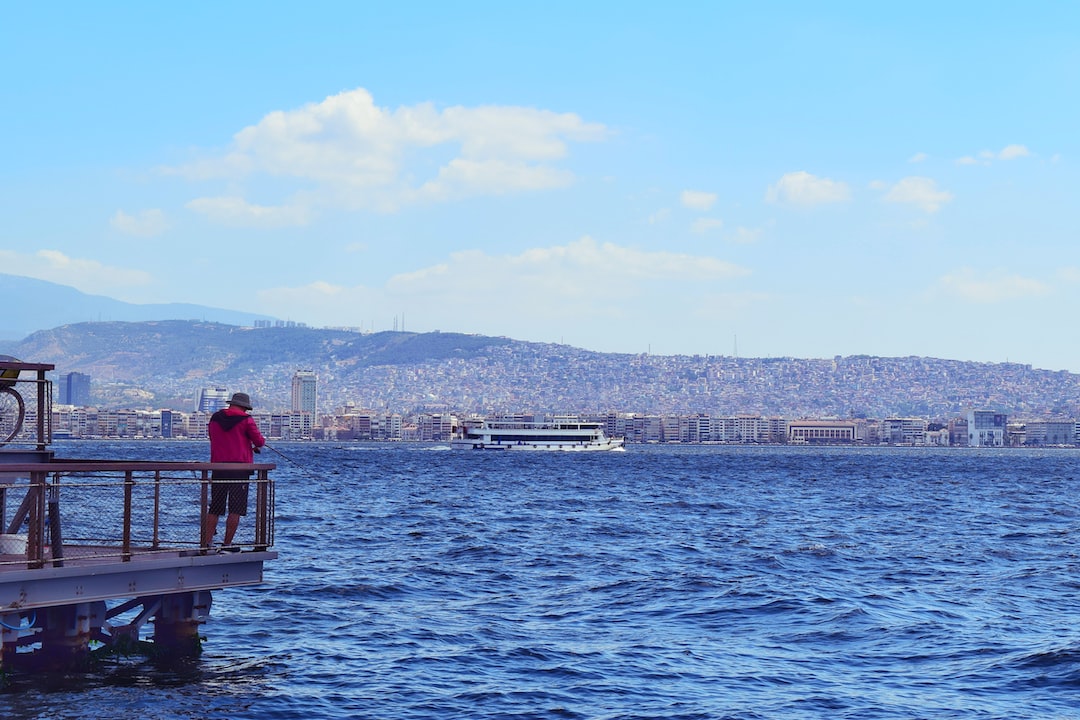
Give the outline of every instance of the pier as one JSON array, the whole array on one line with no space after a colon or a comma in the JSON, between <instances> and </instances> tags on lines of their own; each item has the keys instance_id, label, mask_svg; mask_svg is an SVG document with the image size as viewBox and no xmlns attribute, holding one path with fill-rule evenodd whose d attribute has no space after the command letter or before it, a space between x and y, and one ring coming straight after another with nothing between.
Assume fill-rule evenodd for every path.
<instances>
[{"instance_id":1,"label":"pier","mask_svg":"<svg viewBox=\"0 0 1080 720\"><path fill-rule=\"evenodd\" d=\"M45 374L53 365L0 361L0 664L0 669L74 669L88 662L92 651L148 651L160 656L197 655L201 647L200 627L209 617L213 590L262 583L264 563L273 559L274 486L269 473L276 465L193 462L56 459L49 448L52 387ZM220 552L202 543L212 470L251 470L252 503L235 539L239 552ZM26 406L38 408L24 428Z\"/></svg>"}]
</instances>

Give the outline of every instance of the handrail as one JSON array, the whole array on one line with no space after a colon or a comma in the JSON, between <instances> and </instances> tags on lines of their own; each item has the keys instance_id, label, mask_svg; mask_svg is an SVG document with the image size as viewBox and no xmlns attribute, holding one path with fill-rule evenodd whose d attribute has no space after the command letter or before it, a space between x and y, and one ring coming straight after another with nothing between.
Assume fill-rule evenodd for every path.
<instances>
[{"instance_id":1,"label":"handrail","mask_svg":"<svg viewBox=\"0 0 1080 720\"><path fill-rule=\"evenodd\" d=\"M38 463L0 464L0 531L6 530L25 540L25 556L20 559L4 549L0 567L15 564L31 569L90 561L130 562L139 555L166 552L192 554L208 551L202 546L203 524L207 513L211 473L216 470L245 470L253 473L250 480L231 481L255 483L255 505L235 543L256 550L266 550L273 545L274 487L268 473L277 466L272 463L245 464L174 461L54 460ZM21 505L12 518L3 517L7 492L23 493Z\"/></svg>"},{"instance_id":2,"label":"handrail","mask_svg":"<svg viewBox=\"0 0 1080 720\"><path fill-rule=\"evenodd\" d=\"M18 384L31 384L35 386L36 404L36 422L34 442L37 450L43 452L52 441L51 415L52 411L52 383L47 378L46 373L55 369L55 365L47 363L32 363L22 362L8 356L0 356L0 374L3 378L2 382L10 386ZM32 371L34 375L33 379L20 377L21 371Z\"/></svg>"}]
</instances>

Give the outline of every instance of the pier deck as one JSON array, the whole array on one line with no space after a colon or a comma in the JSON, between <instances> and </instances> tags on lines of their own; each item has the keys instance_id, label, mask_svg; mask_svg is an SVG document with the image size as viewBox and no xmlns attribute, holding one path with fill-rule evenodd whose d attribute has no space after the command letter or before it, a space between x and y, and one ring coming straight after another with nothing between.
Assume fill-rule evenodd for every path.
<instances>
[{"instance_id":1,"label":"pier deck","mask_svg":"<svg viewBox=\"0 0 1080 720\"><path fill-rule=\"evenodd\" d=\"M208 618L214 589L261 583L264 562L278 557L273 550L274 486L269 474L275 464L257 464L57 459L51 449L52 386L46 374L55 366L0 356L0 674L12 667L65 670L85 663L92 642L108 650L126 650L152 640L157 656L198 654L201 644L198 628ZM215 470L248 471L251 480L228 481L246 483L253 498L234 543L242 552L220 553L203 544L211 475ZM150 623L153 634L144 641L141 630Z\"/></svg>"},{"instance_id":2,"label":"pier deck","mask_svg":"<svg viewBox=\"0 0 1080 720\"><path fill-rule=\"evenodd\" d=\"M192 653L199 647L198 627L208 619L212 590L262 583L264 562L278 557L273 550L274 486L269 474L274 464L73 460L49 458L41 462L23 462L25 454L0 451L0 547L0 666L17 665L31 655L45 656L51 666L68 666L86 656L91 641L106 646L140 641L143 627L152 622L152 639L159 652ZM213 470L249 470L249 514L242 521L234 543L240 552L223 552L201 545Z\"/></svg>"}]
</instances>

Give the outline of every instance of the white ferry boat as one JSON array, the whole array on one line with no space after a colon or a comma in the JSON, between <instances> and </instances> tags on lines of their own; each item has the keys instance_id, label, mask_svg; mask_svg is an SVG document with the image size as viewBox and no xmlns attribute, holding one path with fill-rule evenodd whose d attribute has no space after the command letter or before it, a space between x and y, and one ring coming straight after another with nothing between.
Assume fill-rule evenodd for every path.
<instances>
[{"instance_id":1,"label":"white ferry boat","mask_svg":"<svg viewBox=\"0 0 1080 720\"><path fill-rule=\"evenodd\" d=\"M494 450L558 451L624 451L624 439L607 437L600 423L567 418L554 418L540 421L502 418L494 418L481 421L466 421L459 434L452 439L451 446L455 449Z\"/></svg>"}]
</instances>

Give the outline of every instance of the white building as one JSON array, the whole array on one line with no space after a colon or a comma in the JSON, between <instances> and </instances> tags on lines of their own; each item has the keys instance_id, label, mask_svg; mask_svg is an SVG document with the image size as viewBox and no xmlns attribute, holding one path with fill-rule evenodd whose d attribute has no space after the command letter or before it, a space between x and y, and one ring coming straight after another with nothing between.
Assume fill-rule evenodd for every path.
<instances>
[{"instance_id":1,"label":"white building","mask_svg":"<svg viewBox=\"0 0 1080 720\"><path fill-rule=\"evenodd\" d=\"M1007 425L1007 414L983 410L973 410L968 412L967 418L968 424L968 446L973 447L1003 447L1005 443L1005 437Z\"/></svg>"}]
</instances>

